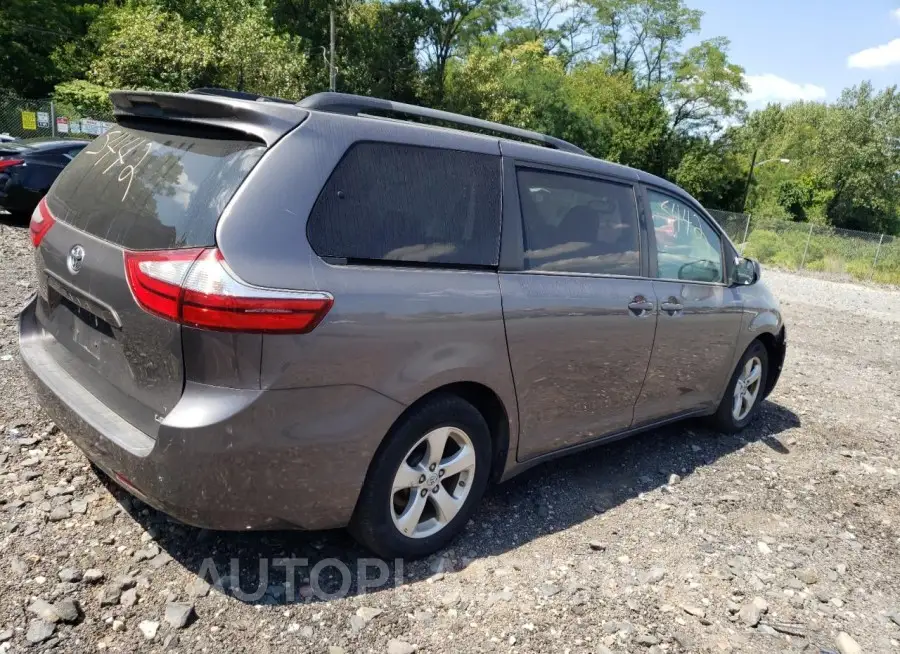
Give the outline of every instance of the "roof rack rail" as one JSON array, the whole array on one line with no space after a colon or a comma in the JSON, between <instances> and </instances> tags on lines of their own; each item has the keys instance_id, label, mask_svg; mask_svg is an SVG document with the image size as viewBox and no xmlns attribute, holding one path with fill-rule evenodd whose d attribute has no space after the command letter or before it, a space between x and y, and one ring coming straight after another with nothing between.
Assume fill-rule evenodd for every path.
<instances>
[{"instance_id":1,"label":"roof rack rail","mask_svg":"<svg viewBox=\"0 0 900 654\"><path fill-rule=\"evenodd\" d=\"M186 91L190 94L213 95L253 101L265 101L282 103L287 104L296 104L295 101L281 98L260 95L252 93L221 88L213 87L204 87Z\"/></svg>"},{"instance_id":2,"label":"roof rack rail","mask_svg":"<svg viewBox=\"0 0 900 654\"><path fill-rule=\"evenodd\" d=\"M572 143L544 134L450 112L364 96L332 92L321 92L308 97L296 104L302 108L351 115L365 114L372 111L387 112L421 117L489 131L535 142L551 148L572 153L587 155L585 151Z\"/></svg>"}]
</instances>

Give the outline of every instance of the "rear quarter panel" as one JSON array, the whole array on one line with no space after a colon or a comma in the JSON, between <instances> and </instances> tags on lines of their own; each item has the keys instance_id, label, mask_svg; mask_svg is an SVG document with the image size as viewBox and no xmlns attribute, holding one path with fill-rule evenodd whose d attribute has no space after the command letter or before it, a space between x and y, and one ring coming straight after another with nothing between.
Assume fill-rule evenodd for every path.
<instances>
[{"instance_id":1,"label":"rear quarter panel","mask_svg":"<svg viewBox=\"0 0 900 654\"><path fill-rule=\"evenodd\" d=\"M498 276L496 272L376 266L349 266L326 263L311 250L306 235L306 221L322 187L345 151L356 141L378 141L467 150L500 156L496 139L425 128L409 124L311 112L309 119L267 153L236 194L217 226L217 244L236 273L249 283L272 288L327 291L334 296L334 305L324 321L310 335L265 335L262 345L260 383L263 390L358 385L399 402L396 419L404 407L442 385L463 381L477 382L493 390L505 405L510 422L511 441L517 433L517 409L507 351ZM357 446L373 455L385 434L381 429L358 435ZM302 421L304 416L283 416L283 421Z\"/></svg>"}]
</instances>

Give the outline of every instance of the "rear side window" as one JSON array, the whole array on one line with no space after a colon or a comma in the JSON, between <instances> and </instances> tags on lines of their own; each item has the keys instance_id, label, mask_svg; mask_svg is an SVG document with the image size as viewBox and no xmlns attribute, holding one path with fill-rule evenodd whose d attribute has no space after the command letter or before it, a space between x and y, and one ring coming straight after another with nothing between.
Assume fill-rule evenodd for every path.
<instances>
[{"instance_id":1,"label":"rear side window","mask_svg":"<svg viewBox=\"0 0 900 654\"><path fill-rule=\"evenodd\" d=\"M638 221L634 189L630 185L543 171L520 169L517 173L524 231L525 267L531 270L633 276L640 276L640 255Z\"/></svg>"},{"instance_id":2,"label":"rear side window","mask_svg":"<svg viewBox=\"0 0 900 654\"><path fill-rule=\"evenodd\" d=\"M309 243L319 256L372 262L386 261L475 266L496 266L499 258L501 179L500 157L491 155L388 143L358 143L347 152L326 183L311 213L307 228Z\"/></svg>"},{"instance_id":3,"label":"rear side window","mask_svg":"<svg viewBox=\"0 0 900 654\"><path fill-rule=\"evenodd\" d=\"M265 150L262 144L252 141L200 137L195 132L189 133L147 131L116 126L80 151L62 173L48 195L48 206L56 218L100 238L134 250L161 249L214 245L217 220L229 200Z\"/></svg>"}]
</instances>

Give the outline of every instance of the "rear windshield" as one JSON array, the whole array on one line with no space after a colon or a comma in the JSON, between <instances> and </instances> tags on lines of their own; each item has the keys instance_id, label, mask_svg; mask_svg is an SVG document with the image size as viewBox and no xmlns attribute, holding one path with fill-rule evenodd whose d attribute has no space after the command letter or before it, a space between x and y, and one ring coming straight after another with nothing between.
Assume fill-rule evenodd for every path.
<instances>
[{"instance_id":1,"label":"rear windshield","mask_svg":"<svg viewBox=\"0 0 900 654\"><path fill-rule=\"evenodd\" d=\"M214 245L216 223L226 204L266 149L259 142L201 137L194 134L150 131L116 126L84 148L59 177L48 196L49 208L56 218L86 232L129 249L140 250Z\"/></svg>"}]
</instances>

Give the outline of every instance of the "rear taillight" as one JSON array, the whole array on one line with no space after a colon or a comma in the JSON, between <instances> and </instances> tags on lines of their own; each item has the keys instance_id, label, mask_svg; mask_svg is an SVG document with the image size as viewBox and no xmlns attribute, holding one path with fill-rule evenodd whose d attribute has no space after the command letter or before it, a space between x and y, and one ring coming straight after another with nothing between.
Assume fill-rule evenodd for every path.
<instances>
[{"instance_id":1,"label":"rear taillight","mask_svg":"<svg viewBox=\"0 0 900 654\"><path fill-rule=\"evenodd\" d=\"M41 199L38 205L33 212L31 218L29 228L32 243L34 247L38 247L50 228L55 224L55 220L49 210L46 203L46 199Z\"/></svg>"},{"instance_id":2,"label":"rear taillight","mask_svg":"<svg viewBox=\"0 0 900 654\"><path fill-rule=\"evenodd\" d=\"M305 333L314 329L329 311L333 303L332 295L323 292L280 290L252 286L240 280L229 267L217 248L143 252L125 252L125 266L129 285L138 304L150 313L190 326L214 330L275 333Z\"/></svg>"},{"instance_id":3,"label":"rear taillight","mask_svg":"<svg viewBox=\"0 0 900 654\"><path fill-rule=\"evenodd\" d=\"M24 160L20 159L0 159L0 174L6 169L15 166L17 166L24 163Z\"/></svg>"}]
</instances>

